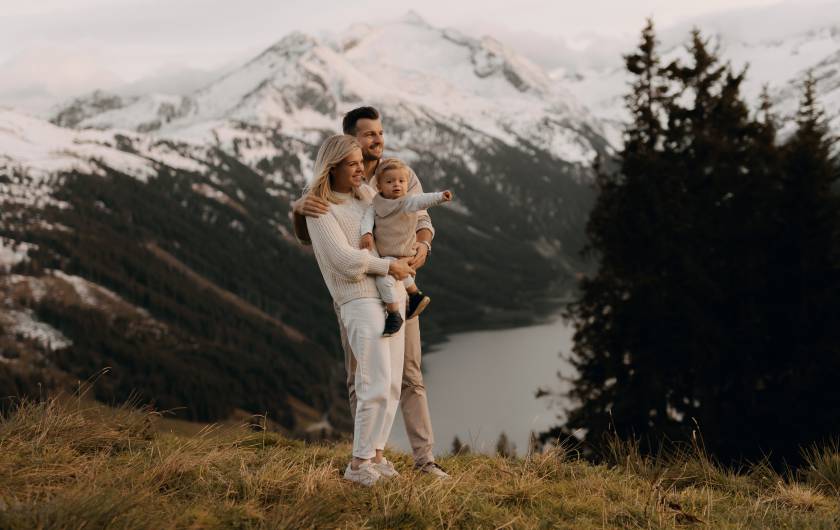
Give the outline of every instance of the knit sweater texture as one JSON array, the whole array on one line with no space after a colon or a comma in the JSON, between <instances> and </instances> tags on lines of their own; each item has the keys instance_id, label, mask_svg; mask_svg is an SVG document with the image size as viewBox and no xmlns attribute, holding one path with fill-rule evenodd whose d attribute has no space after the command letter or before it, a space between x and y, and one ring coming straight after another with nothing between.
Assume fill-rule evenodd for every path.
<instances>
[{"instance_id":1,"label":"knit sweater texture","mask_svg":"<svg viewBox=\"0 0 840 530\"><path fill-rule=\"evenodd\" d=\"M359 249L361 220L369 204L370 193L362 193L362 199L355 198L350 194L336 194L343 202L331 205L328 213L316 218L306 217L307 227L316 259L329 291L336 304L340 305L359 298L380 298L372 275L384 276L388 274L389 262L366 250Z\"/></svg>"},{"instance_id":2,"label":"knit sweater texture","mask_svg":"<svg viewBox=\"0 0 840 530\"><path fill-rule=\"evenodd\" d=\"M305 217L298 213L293 213L295 236L299 243L310 246L311 242L306 225ZM434 236L434 229L430 217L426 211L420 211L418 214L416 231L427 230ZM407 195L411 195L423 192L422 186L415 172L409 168L409 181ZM375 179L371 179L360 187L363 196L367 201L369 193L370 198L377 193L375 189L377 185Z\"/></svg>"},{"instance_id":3,"label":"knit sweater texture","mask_svg":"<svg viewBox=\"0 0 840 530\"><path fill-rule=\"evenodd\" d=\"M416 241L416 233L415 228L418 222L418 213L445 201L442 192L434 193L419 193L412 195L408 195L395 199L389 199L379 194L375 195L363 218L361 229L363 234L372 232L380 255L392 257L409 257L414 255L414 245Z\"/></svg>"}]
</instances>

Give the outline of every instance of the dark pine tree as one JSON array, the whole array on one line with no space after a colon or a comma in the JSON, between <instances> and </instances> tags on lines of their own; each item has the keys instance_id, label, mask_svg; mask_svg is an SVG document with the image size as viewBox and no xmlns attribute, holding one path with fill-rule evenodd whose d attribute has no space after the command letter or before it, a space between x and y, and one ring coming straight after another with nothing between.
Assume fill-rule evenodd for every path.
<instances>
[{"instance_id":1,"label":"dark pine tree","mask_svg":"<svg viewBox=\"0 0 840 530\"><path fill-rule=\"evenodd\" d=\"M567 310L576 327L574 352L578 376L571 394L577 401L566 426L550 431L547 436L585 432L586 441L596 446L613 430L621 437L640 437L651 450L665 440L685 439L698 424L708 449L723 459L757 458L768 453L787 458L795 456L799 446L837 428L836 413L823 416L831 422L819 430L790 393L810 394L808 405L840 410L833 396L815 404L816 394L825 390L826 373L837 373L838 311L830 306L837 297L837 202L830 189L837 180L836 167L830 162L830 143L813 100L813 86L805 92L798 131L781 152L776 143L777 124L765 90L757 116L752 116L740 93L746 71L733 71L695 30L688 47L689 59L662 66L657 55L653 24L648 22L636 51L624 59L635 81L626 102L633 119L626 131L617 172L598 175L599 196L587 226L590 252L600 261L597 273L581 282L579 299ZM778 293L786 285L797 293ZM799 367L796 357L810 361Z\"/></svg>"},{"instance_id":2,"label":"dark pine tree","mask_svg":"<svg viewBox=\"0 0 840 530\"><path fill-rule=\"evenodd\" d=\"M779 357L776 361L786 367L771 381L778 394L775 440L791 454L801 444L824 440L840 432L840 387L836 382L836 374L840 373L840 204L836 187L840 178L840 169L831 155L834 138L830 135L824 114L816 99L816 82L810 73L804 82L795 131L782 147L781 160L783 175L777 211L778 215L772 255L774 300L769 306Z\"/></svg>"},{"instance_id":3,"label":"dark pine tree","mask_svg":"<svg viewBox=\"0 0 840 530\"><path fill-rule=\"evenodd\" d=\"M757 393L761 378L758 368L772 347L764 311L767 297L767 242L772 224L770 209L775 188L773 167L761 159L773 160L774 131L768 107L764 121L752 118L739 92L746 71L735 72L717 56L699 32L694 30L689 47L691 64L672 63L665 71L681 97L668 102L668 128L664 150L670 170L678 177L679 243L670 249L675 265L669 272L673 280L660 286L671 296L669 320L677 332L670 334L669 344L659 343L655 352L656 362L677 365L678 371L668 374L667 400L671 418L698 424L709 449L725 459L757 456L767 445L762 429L755 428L766 421L761 393ZM663 420L651 420L653 434L657 433Z\"/></svg>"},{"instance_id":4,"label":"dark pine tree","mask_svg":"<svg viewBox=\"0 0 840 530\"><path fill-rule=\"evenodd\" d=\"M657 43L653 24L650 20L642 33L638 49L625 57L626 69L636 77L625 103L632 116L632 123L625 131L624 146L619 156L620 167L617 172L599 171L597 183L599 195L587 225L589 244L586 250L599 260L597 275L582 279L580 299L569 307L568 315L575 323L575 364L579 375L571 394L581 405L569 415L568 429L572 432L579 428L586 429L588 441L598 442L614 422L623 433L637 425L645 426L654 414L667 421L664 383L673 365L646 366L657 358L653 351L661 348L654 343L670 343L669 331L675 326L664 326L665 334L652 325L650 315L664 316L669 313L669 296L661 287L668 271L674 268L672 247L677 243L680 223L674 219L679 184L667 166L663 150L667 119L664 109L672 97L656 49ZM653 372L662 377L646 377ZM625 396L634 396L631 403Z\"/></svg>"}]
</instances>

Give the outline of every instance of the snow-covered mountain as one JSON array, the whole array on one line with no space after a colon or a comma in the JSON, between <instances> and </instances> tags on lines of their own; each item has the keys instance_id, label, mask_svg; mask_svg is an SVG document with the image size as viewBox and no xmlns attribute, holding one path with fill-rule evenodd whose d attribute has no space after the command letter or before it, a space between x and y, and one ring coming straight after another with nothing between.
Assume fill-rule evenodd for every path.
<instances>
[{"instance_id":1,"label":"snow-covered mountain","mask_svg":"<svg viewBox=\"0 0 840 530\"><path fill-rule=\"evenodd\" d=\"M670 28L660 34L660 53L664 62L686 56L685 47L693 27L697 27L719 47L718 53L724 61L728 61L737 69L748 67L748 74L742 89L747 102L754 105L763 86L767 85L781 119L789 121L795 114L801 93L801 82L810 69L817 79L818 98L826 111L832 129L840 134L840 4L804 4L789 2L769 7L746 9L721 16L709 16ZM627 118L623 98L631 80L618 56L612 67L577 71L557 70L551 73L552 78L561 83L611 131L607 134L612 140Z\"/></svg>"},{"instance_id":2,"label":"snow-covered mountain","mask_svg":"<svg viewBox=\"0 0 840 530\"><path fill-rule=\"evenodd\" d=\"M480 187L466 185L465 179L477 179L499 200L520 211L509 226L495 225L494 230L526 229L543 253L569 258L580 245L590 191L587 187L593 159L610 147L607 132L574 96L541 68L492 38L476 39L448 29L435 28L412 12L400 19L380 26L357 24L340 33L317 37L298 33L289 34L251 60L200 89L187 94L116 95L98 91L58 109L52 120L59 132L20 118L17 122L29 124L30 143L55 156L35 163L13 136L0 141L12 146L0 154L10 165L39 172L43 166L72 169L86 157L78 152L95 137L97 144L145 158L155 168L171 164L200 174L216 162L206 159L209 147L223 151L262 176L271 195L287 197L298 193L310 171L313 153L322 138L338 131L342 115L353 107L370 103L384 112L388 150L424 170L420 175L427 187L447 185L465 193L457 208L466 213L482 212L490 203ZM94 163L98 166L126 156L109 151ZM528 222L543 227L535 232L528 228Z\"/></svg>"},{"instance_id":3,"label":"snow-covered mountain","mask_svg":"<svg viewBox=\"0 0 840 530\"><path fill-rule=\"evenodd\" d=\"M67 380L86 378L104 365L112 366L113 383L105 384L99 397L113 402L135 388L171 407L186 405L190 417L215 420L239 409L255 412L270 410L290 429L305 428L305 418L328 415L335 426L346 420L344 399L335 393L337 340L331 306L313 259L291 237L290 203L310 175L314 155L323 137L338 132L345 111L367 103L383 111L387 152L408 159L427 189L452 189L458 201L432 213L436 229L434 256L422 271L425 286L435 294L435 309L424 316L424 339L439 341L446 332L482 326L527 322L542 313L544 300L571 287L573 275L586 267L578 252L583 244L583 228L593 197L590 162L608 147L597 123L573 96L538 67L491 38L477 39L431 26L414 15L379 27L357 25L342 33L319 38L299 33L288 35L240 67L189 93L132 95L95 92L56 111L51 123L10 110L0 110L0 271L0 309L16 319L0 319L0 382L38 380L46 371ZM113 295L89 298L71 295L76 286Z\"/></svg>"},{"instance_id":4,"label":"snow-covered mountain","mask_svg":"<svg viewBox=\"0 0 840 530\"><path fill-rule=\"evenodd\" d=\"M309 141L335 129L342 113L364 102L383 107L391 136L390 147L404 153L416 152L415 145L425 143L421 130L426 122L433 121L498 140L512 146L530 144L568 162L589 163L597 152L592 143L599 134L598 125L570 93L535 65L491 38L475 39L451 30L434 28L412 13L400 20L381 26L354 25L343 33L319 39L299 33L289 35L240 68L188 96L151 95L123 100L121 105L96 106L102 95L80 99L56 115L56 124L99 129L119 128L152 133L161 137L205 141L218 135L232 137L224 132L231 122L281 131L285 135Z\"/></svg>"}]
</instances>

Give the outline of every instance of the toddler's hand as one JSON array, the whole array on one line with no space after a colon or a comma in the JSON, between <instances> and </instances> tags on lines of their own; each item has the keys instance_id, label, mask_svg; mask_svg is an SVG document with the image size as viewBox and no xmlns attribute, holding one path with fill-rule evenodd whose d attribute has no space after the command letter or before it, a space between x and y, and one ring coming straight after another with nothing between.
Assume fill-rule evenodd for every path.
<instances>
[{"instance_id":1,"label":"toddler's hand","mask_svg":"<svg viewBox=\"0 0 840 530\"><path fill-rule=\"evenodd\" d=\"M374 246L374 241L372 233L367 233L362 236L359 244L359 248L362 249L373 250Z\"/></svg>"},{"instance_id":2,"label":"toddler's hand","mask_svg":"<svg viewBox=\"0 0 840 530\"><path fill-rule=\"evenodd\" d=\"M448 202L452 200L453 196L453 194L448 190L447 190L443 192L443 198L445 202Z\"/></svg>"}]
</instances>

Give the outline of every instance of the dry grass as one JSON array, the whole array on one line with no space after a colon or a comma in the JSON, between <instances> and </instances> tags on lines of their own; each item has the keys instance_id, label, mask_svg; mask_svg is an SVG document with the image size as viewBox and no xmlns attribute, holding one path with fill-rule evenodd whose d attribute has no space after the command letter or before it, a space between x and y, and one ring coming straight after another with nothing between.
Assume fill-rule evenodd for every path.
<instances>
[{"instance_id":1,"label":"dry grass","mask_svg":"<svg viewBox=\"0 0 840 530\"><path fill-rule=\"evenodd\" d=\"M840 495L840 440L836 439L822 447L813 446L804 450L803 455L808 467L804 470L804 476L807 482L821 490L834 494L836 496Z\"/></svg>"},{"instance_id":2,"label":"dry grass","mask_svg":"<svg viewBox=\"0 0 840 530\"><path fill-rule=\"evenodd\" d=\"M16 412L0 421L0 529L63 528L557 528L584 529L619 528L703 528L726 529L773 528L837 528L840 524L840 502L835 491L815 483L784 480L762 465L739 474L721 469L708 459L687 453L658 459L643 459L631 445L617 450L614 464L597 466L581 461L561 447L524 459L509 459L466 454L441 460L455 478L444 483L413 473L408 454L388 454L404 476L367 490L340 479L351 450L348 444L314 445L286 439L274 433L239 429L207 429L191 437L155 432L156 414L128 407L112 409L78 403L52 401L22 404Z\"/></svg>"}]
</instances>

